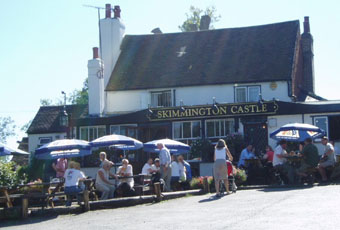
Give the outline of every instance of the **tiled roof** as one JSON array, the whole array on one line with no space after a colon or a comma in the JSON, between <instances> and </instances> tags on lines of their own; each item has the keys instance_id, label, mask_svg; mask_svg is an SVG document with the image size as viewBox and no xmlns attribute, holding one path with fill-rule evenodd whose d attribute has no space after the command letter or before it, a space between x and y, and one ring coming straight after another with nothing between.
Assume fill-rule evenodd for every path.
<instances>
[{"instance_id":1,"label":"tiled roof","mask_svg":"<svg viewBox=\"0 0 340 230\"><path fill-rule=\"evenodd\" d=\"M194 32L144 35L126 35L121 46L121 53L105 90L109 91L176 87L202 85L259 82L268 81L291 80L296 43L300 33L298 20L273 24L240 28L222 29Z\"/></svg>"},{"instance_id":2,"label":"tiled roof","mask_svg":"<svg viewBox=\"0 0 340 230\"><path fill-rule=\"evenodd\" d=\"M28 134L49 133L60 132L65 132L65 129L59 125L60 114L63 110L63 106L41 106L27 131ZM70 117L70 121L88 115L88 105L67 105L66 110Z\"/></svg>"}]
</instances>

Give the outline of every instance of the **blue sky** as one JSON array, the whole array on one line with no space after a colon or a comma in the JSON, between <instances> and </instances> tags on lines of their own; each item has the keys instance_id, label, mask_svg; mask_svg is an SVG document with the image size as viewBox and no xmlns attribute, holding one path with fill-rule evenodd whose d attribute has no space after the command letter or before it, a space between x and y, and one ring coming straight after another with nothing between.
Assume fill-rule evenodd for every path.
<instances>
[{"instance_id":1,"label":"blue sky","mask_svg":"<svg viewBox=\"0 0 340 230\"><path fill-rule=\"evenodd\" d=\"M11 116L15 121L17 126L22 126L34 117L40 105L40 99L45 98L55 99L61 97L61 90L70 93L76 88L80 89L84 80L87 76L87 61L92 57L92 47L98 46L98 31L97 10L82 6L86 4L105 7L105 3L122 6L121 17L126 26L126 34L148 34L153 28L160 27L164 33L179 32L178 26L185 20L190 4L203 9L209 6L215 6L221 17L220 21L215 24L215 28L239 27L265 24L300 19L301 30L304 16L310 16L311 32L314 38L315 76L316 93L329 99L340 99L337 93L338 89L339 75L338 65L340 60L340 13L340 1L332 0L325 1L309 0L241 0L237 1L219 0L173 0L169 1L149 0L138 1L134 0L118 0L114 1L102 0L14 0L0 2L0 87L0 116ZM15 141L25 134L18 131L18 136L9 140L10 145L15 146ZM100 13L104 17L104 10Z\"/></svg>"}]
</instances>

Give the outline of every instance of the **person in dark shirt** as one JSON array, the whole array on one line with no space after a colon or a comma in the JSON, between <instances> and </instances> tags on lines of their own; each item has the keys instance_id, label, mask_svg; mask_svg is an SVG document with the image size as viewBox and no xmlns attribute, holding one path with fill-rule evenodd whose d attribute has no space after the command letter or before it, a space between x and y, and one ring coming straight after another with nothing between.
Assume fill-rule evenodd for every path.
<instances>
[{"instance_id":1,"label":"person in dark shirt","mask_svg":"<svg viewBox=\"0 0 340 230\"><path fill-rule=\"evenodd\" d=\"M306 177L307 175L306 173L309 168L316 168L318 164L319 160L319 156L317 147L312 143L312 139L311 138L307 138L305 141L305 144L301 153L303 157L303 160L300 167L297 172L297 174L301 177Z\"/></svg>"}]
</instances>

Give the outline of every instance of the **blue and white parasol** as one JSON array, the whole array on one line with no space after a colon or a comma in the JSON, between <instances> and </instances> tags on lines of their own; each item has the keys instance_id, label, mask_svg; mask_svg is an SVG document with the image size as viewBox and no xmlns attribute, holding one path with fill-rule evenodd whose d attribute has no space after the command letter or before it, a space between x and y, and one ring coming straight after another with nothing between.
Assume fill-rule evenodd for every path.
<instances>
[{"instance_id":1,"label":"blue and white parasol","mask_svg":"<svg viewBox=\"0 0 340 230\"><path fill-rule=\"evenodd\" d=\"M62 140L57 140L44 145L39 148L35 151L35 157L38 159L47 159L68 158L79 157L89 155L91 154L91 147L89 143L89 142L83 140L71 139L60 139Z\"/></svg>"},{"instance_id":2,"label":"blue and white parasol","mask_svg":"<svg viewBox=\"0 0 340 230\"><path fill-rule=\"evenodd\" d=\"M133 138L122 135L113 134L111 135L107 135L96 139L90 142L91 147L108 147L115 148L123 150L135 150L139 149L143 147L143 143Z\"/></svg>"},{"instance_id":3,"label":"blue and white parasol","mask_svg":"<svg viewBox=\"0 0 340 230\"><path fill-rule=\"evenodd\" d=\"M284 140L296 142L302 142L307 138L313 138L311 139L319 138L325 135L325 131L316 126L308 124L297 123L293 123L291 124L286 124L270 134L270 138L277 140Z\"/></svg>"},{"instance_id":4,"label":"blue and white parasol","mask_svg":"<svg viewBox=\"0 0 340 230\"><path fill-rule=\"evenodd\" d=\"M161 143L166 146L165 147L169 149L170 153L174 154L175 155L185 154L190 152L190 146L181 142L169 139L159 139L161 140L156 140L148 142L144 144L144 151L148 152L152 152L159 153L160 150L157 148L157 144L160 143Z\"/></svg>"},{"instance_id":5,"label":"blue and white parasol","mask_svg":"<svg viewBox=\"0 0 340 230\"><path fill-rule=\"evenodd\" d=\"M30 154L26 152L16 148L12 148L7 145L0 143L0 156L5 156L15 154L13 155L20 154L24 155L28 155Z\"/></svg>"}]
</instances>

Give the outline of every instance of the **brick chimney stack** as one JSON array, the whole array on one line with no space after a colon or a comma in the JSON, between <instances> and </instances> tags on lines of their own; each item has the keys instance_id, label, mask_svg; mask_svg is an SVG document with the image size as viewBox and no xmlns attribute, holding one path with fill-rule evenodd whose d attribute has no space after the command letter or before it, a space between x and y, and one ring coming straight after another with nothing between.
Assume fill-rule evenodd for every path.
<instances>
[{"instance_id":1,"label":"brick chimney stack","mask_svg":"<svg viewBox=\"0 0 340 230\"><path fill-rule=\"evenodd\" d=\"M302 35L301 36L301 42L303 57L303 76L304 83L303 88L307 91L313 93L315 93L315 88L314 84L315 80L314 73L314 59L313 42L313 38L310 32L310 30L309 17L307 16L305 17L304 18L304 31Z\"/></svg>"},{"instance_id":2,"label":"brick chimney stack","mask_svg":"<svg viewBox=\"0 0 340 230\"><path fill-rule=\"evenodd\" d=\"M114 5L114 18L120 18L121 17L120 14L121 11L120 6L116 5L115 7Z\"/></svg>"},{"instance_id":3,"label":"brick chimney stack","mask_svg":"<svg viewBox=\"0 0 340 230\"><path fill-rule=\"evenodd\" d=\"M200 31L205 30L209 30L209 28L211 20L210 16L206 15L202 15L204 16L201 16L200 25Z\"/></svg>"},{"instance_id":4,"label":"brick chimney stack","mask_svg":"<svg viewBox=\"0 0 340 230\"><path fill-rule=\"evenodd\" d=\"M111 18L111 4L106 4L105 7L106 11L105 9L105 18Z\"/></svg>"},{"instance_id":5,"label":"brick chimney stack","mask_svg":"<svg viewBox=\"0 0 340 230\"><path fill-rule=\"evenodd\" d=\"M99 58L99 51L98 47L93 47L93 59L95 59Z\"/></svg>"},{"instance_id":6,"label":"brick chimney stack","mask_svg":"<svg viewBox=\"0 0 340 230\"><path fill-rule=\"evenodd\" d=\"M309 18L307 15L305 18L304 16L304 24L303 22L304 28L304 33L310 33L310 29Z\"/></svg>"}]
</instances>

